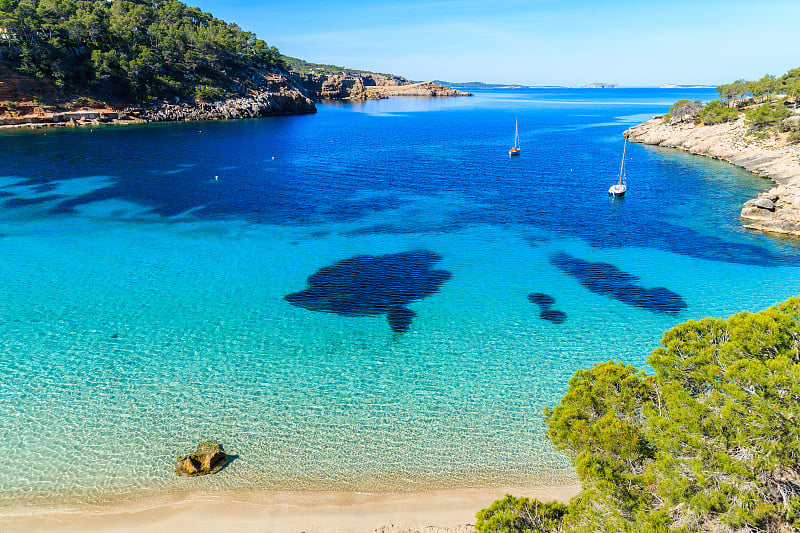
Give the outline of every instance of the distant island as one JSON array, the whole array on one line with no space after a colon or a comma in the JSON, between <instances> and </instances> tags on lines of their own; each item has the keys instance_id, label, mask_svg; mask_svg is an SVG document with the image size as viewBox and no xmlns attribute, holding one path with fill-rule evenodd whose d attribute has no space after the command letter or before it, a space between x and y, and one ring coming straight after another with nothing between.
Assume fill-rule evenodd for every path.
<instances>
[{"instance_id":1,"label":"distant island","mask_svg":"<svg viewBox=\"0 0 800 533\"><path fill-rule=\"evenodd\" d=\"M690 85L682 84L662 84L659 88L666 89L712 89L716 87L712 85L696 85L688 84Z\"/></svg>"},{"instance_id":2,"label":"distant island","mask_svg":"<svg viewBox=\"0 0 800 533\"><path fill-rule=\"evenodd\" d=\"M464 96L468 93L429 83L415 84L401 77L309 63L283 55L255 35L177 0L108 2L31 2L24 0L8 0L0 4L0 126L39 125L63 125L243 118L316 112L315 99L375 99L397 95L420 96Z\"/></svg>"},{"instance_id":3,"label":"distant island","mask_svg":"<svg viewBox=\"0 0 800 533\"><path fill-rule=\"evenodd\" d=\"M440 80L433 80L432 83L438 84L454 88L473 89L555 89L578 88L619 88L620 86L615 83L592 83L581 86L547 85L532 85L510 84L496 84L472 81L473 82L452 82Z\"/></svg>"},{"instance_id":4,"label":"distant island","mask_svg":"<svg viewBox=\"0 0 800 533\"><path fill-rule=\"evenodd\" d=\"M615 83L592 83L581 87L584 88L619 88L619 85Z\"/></svg>"}]
</instances>

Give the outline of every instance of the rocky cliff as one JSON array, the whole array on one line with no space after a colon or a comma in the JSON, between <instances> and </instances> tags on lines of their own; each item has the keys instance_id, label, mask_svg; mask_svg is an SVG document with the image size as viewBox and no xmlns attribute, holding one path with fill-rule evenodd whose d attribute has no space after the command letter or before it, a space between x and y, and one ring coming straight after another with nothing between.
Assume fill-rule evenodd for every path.
<instances>
[{"instance_id":1,"label":"rocky cliff","mask_svg":"<svg viewBox=\"0 0 800 533\"><path fill-rule=\"evenodd\" d=\"M726 161L772 180L777 186L744 203L741 213L743 224L750 229L800 236L800 146L787 144L787 134L760 140L751 134L743 117L734 122L710 126L684 122L665 123L662 117L656 117L651 120L624 131L624 137L633 142L679 148L692 153Z\"/></svg>"},{"instance_id":2,"label":"rocky cliff","mask_svg":"<svg viewBox=\"0 0 800 533\"><path fill-rule=\"evenodd\" d=\"M70 102L65 96L60 95L55 101L64 102L58 106L45 106L42 102L43 95L47 95L56 90L41 80L32 80L20 75L0 77L0 95L7 97L0 105L0 127L64 125L71 126L105 123L130 123L251 118L267 116L312 113L316 112L316 107L303 88L288 74L273 72L264 74L247 94L212 102L164 102L151 106L132 106L119 103L107 104Z\"/></svg>"},{"instance_id":3,"label":"rocky cliff","mask_svg":"<svg viewBox=\"0 0 800 533\"><path fill-rule=\"evenodd\" d=\"M317 112L314 104L292 77L280 74L271 74L265 77L265 83L257 90L253 90L246 96L211 102L181 103L171 104L166 103L147 108L131 109L129 113L144 122L254 118L267 116L301 114Z\"/></svg>"},{"instance_id":4,"label":"rocky cliff","mask_svg":"<svg viewBox=\"0 0 800 533\"><path fill-rule=\"evenodd\" d=\"M281 72L261 74L261 79L255 80L247 95L210 102L164 102L151 106L132 106L121 103L86 102L84 98L65 104L70 100L51 83L18 75L0 76L0 93L8 102L0 101L0 127L64 125L70 126L106 123L130 123L251 118L278 115L312 113L317 110L312 100L358 100L379 99L394 96L443 97L472 95L446 86L432 83L413 83L399 76L369 73L351 74L289 74ZM58 106L48 106L42 102L59 102ZM43 100L42 95L53 95ZM12 72L6 69L1 75Z\"/></svg>"},{"instance_id":5,"label":"rocky cliff","mask_svg":"<svg viewBox=\"0 0 800 533\"><path fill-rule=\"evenodd\" d=\"M386 98L392 96L442 97L473 96L471 93L464 92L444 85L437 84L430 82L424 82L398 86L390 86L368 87L367 92L374 98Z\"/></svg>"},{"instance_id":6,"label":"rocky cliff","mask_svg":"<svg viewBox=\"0 0 800 533\"><path fill-rule=\"evenodd\" d=\"M454 96L470 96L472 95L443 85L428 82L422 83L413 83L402 77L369 73L359 74L294 74L295 78L299 84L303 86L309 96L316 100L362 100L387 98L393 96L449 97Z\"/></svg>"}]
</instances>

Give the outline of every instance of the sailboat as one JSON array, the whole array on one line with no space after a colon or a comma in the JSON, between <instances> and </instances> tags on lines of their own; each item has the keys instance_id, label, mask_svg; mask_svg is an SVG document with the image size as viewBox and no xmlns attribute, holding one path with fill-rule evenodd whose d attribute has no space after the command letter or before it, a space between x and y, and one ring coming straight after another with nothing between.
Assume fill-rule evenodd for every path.
<instances>
[{"instance_id":1,"label":"sailboat","mask_svg":"<svg viewBox=\"0 0 800 533\"><path fill-rule=\"evenodd\" d=\"M623 196L626 192L626 177L624 173L625 154L627 142L627 138L626 136L623 149L623 153L622 160L620 168L619 179L618 183L611 186L608 191L610 196L619 197Z\"/></svg>"},{"instance_id":2,"label":"sailboat","mask_svg":"<svg viewBox=\"0 0 800 533\"><path fill-rule=\"evenodd\" d=\"M518 135L518 122L519 121L515 120L515 128L514 145L509 151L509 156L515 156L520 154L519 142Z\"/></svg>"}]
</instances>

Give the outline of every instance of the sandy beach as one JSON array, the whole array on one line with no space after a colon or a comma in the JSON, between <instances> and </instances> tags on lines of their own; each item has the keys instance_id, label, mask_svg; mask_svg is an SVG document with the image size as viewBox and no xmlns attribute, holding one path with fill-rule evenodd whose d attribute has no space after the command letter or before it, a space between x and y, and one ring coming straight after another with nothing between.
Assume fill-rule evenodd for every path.
<instances>
[{"instance_id":1,"label":"sandy beach","mask_svg":"<svg viewBox=\"0 0 800 533\"><path fill-rule=\"evenodd\" d=\"M0 531L4 533L19 532L162 532L308 532L419 532L471 531L476 512L507 493L541 499L566 501L578 492L579 484L548 487L503 487L488 489L467 489L418 493L377 494L326 492L236 492L176 495L109 504L89 504L46 508L38 507L19 507L0 511Z\"/></svg>"}]
</instances>

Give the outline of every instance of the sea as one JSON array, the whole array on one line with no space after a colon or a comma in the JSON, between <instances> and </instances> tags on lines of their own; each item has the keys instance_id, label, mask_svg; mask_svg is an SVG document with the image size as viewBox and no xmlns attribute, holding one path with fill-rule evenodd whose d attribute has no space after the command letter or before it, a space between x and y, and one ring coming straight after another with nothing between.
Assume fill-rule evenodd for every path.
<instances>
[{"instance_id":1,"label":"sea","mask_svg":"<svg viewBox=\"0 0 800 533\"><path fill-rule=\"evenodd\" d=\"M317 114L247 120L2 132L0 138L0 438L5 455L0 464L0 506L114 501L144 494L235 490L397 492L567 483L576 477L568 461L547 439L542 410L559 402L576 370L614 359L652 372L646 361L666 330L688 320L760 310L799 292L799 242L744 230L738 216L743 202L772 186L770 181L728 164L671 149L627 143L624 171L628 194L610 199L607 189L619 179L625 129L667 111L677 99L710 100L717 94L712 89L491 89L463 98L394 98L369 102L319 104ZM217 440L233 458L220 473L195 479L175 476L175 459L205 440ZM508 157L517 121L522 155Z\"/></svg>"}]
</instances>

